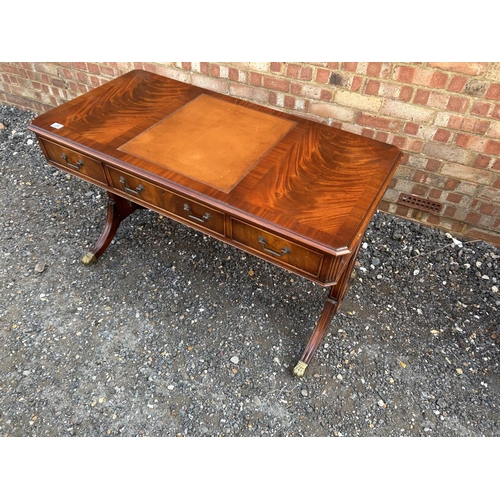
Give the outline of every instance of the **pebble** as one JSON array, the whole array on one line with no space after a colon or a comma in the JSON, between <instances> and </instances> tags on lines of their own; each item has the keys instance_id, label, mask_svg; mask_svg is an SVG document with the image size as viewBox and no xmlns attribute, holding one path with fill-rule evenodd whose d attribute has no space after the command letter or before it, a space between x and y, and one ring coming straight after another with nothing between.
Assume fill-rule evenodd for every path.
<instances>
[{"instance_id":1,"label":"pebble","mask_svg":"<svg viewBox=\"0 0 500 500\"><path fill-rule=\"evenodd\" d=\"M230 361L234 364L238 364L239 362L239 358L238 356L235 356L231 357Z\"/></svg>"},{"instance_id":2,"label":"pebble","mask_svg":"<svg viewBox=\"0 0 500 500\"><path fill-rule=\"evenodd\" d=\"M43 273L45 269L45 265L41 263L37 263L35 266L35 272L39 273Z\"/></svg>"}]
</instances>

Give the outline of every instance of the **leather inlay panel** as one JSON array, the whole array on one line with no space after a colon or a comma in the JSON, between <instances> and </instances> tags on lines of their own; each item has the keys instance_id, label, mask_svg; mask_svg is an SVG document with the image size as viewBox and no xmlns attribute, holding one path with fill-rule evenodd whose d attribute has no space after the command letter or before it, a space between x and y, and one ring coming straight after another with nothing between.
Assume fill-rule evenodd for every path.
<instances>
[{"instance_id":1,"label":"leather inlay panel","mask_svg":"<svg viewBox=\"0 0 500 500\"><path fill-rule=\"evenodd\" d=\"M202 93L201 95L120 147L119 150L151 162L227 193L242 180L264 155L292 129L296 122L260 112L252 109L227 102Z\"/></svg>"}]
</instances>

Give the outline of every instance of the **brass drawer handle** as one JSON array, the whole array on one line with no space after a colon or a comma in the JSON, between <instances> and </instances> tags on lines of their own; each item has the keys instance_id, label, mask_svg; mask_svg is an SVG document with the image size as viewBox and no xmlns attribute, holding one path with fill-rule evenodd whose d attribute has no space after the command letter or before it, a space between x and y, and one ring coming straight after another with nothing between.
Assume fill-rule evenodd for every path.
<instances>
[{"instance_id":1,"label":"brass drawer handle","mask_svg":"<svg viewBox=\"0 0 500 500\"><path fill-rule=\"evenodd\" d=\"M123 185L123 188L125 192L135 195L139 195L141 191L142 192L146 189L140 183L138 186L135 190L128 187L126 179L122 176L120 176L120 183L124 184Z\"/></svg>"},{"instance_id":2,"label":"brass drawer handle","mask_svg":"<svg viewBox=\"0 0 500 500\"><path fill-rule=\"evenodd\" d=\"M211 218L211 216L207 211L201 218L197 216L192 214L190 205L186 203L185 203L183 208L187 213L188 211L188 217L194 220L199 222L204 223Z\"/></svg>"},{"instance_id":3,"label":"brass drawer handle","mask_svg":"<svg viewBox=\"0 0 500 500\"><path fill-rule=\"evenodd\" d=\"M259 236L258 239L259 242L262 246L264 251L270 254L275 256L280 257L285 254L290 254L291 252L290 248L286 247L283 247L279 253L271 249L266 247L267 241L266 243L266 239L262 236Z\"/></svg>"},{"instance_id":4,"label":"brass drawer handle","mask_svg":"<svg viewBox=\"0 0 500 500\"><path fill-rule=\"evenodd\" d=\"M64 153L62 153L61 158L65 161L66 165L67 165L77 170L78 170L85 165L83 161L80 159L74 164L70 162L68 156Z\"/></svg>"}]
</instances>

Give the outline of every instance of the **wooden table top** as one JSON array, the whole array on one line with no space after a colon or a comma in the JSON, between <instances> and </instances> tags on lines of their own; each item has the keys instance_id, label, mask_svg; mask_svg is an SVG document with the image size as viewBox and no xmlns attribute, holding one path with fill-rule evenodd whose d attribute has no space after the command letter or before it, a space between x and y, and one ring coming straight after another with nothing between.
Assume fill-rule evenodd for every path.
<instances>
[{"instance_id":1,"label":"wooden table top","mask_svg":"<svg viewBox=\"0 0 500 500\"><path fill-rule=\"evenodd\" d=\"M335 255L340 255L352 251L368 224L401 158L401 152L397 147L278 111L140 70L136 69L36 118L30 128L41 136L78 149L106 163L137 173L153 182L194 197L224 211Z\"/></svg>"}]
</instances>

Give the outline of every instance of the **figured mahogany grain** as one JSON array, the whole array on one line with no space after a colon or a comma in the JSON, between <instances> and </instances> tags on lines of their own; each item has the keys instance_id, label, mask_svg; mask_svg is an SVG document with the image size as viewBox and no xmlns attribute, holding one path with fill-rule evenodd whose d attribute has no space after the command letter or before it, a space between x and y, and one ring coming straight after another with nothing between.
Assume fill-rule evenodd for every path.
<instances>
[{"instance_id":1,"label":"figured mahogany grain","mask_svg":"<svg viewBox=\"0 0 500 500\"><path fill-rule=\"evenodd\" d=\"M30 127L37 135L68 146L77 144L80 151L106 163L195 198L226 213L259 225L268 230L334 255L351 253L370 220L400 160L400 151L397 147L311 121L237 99L137 69L34 119ZM243 115L246 109L268 116L270 121L296 124L287 131L282 129L278 138L273 136L260 156L256 153L249 153L245 163L236 155L219 167L218 174L232 179L229 183L201 181L186 168L168 168L168 159L158 163L125 151L126 145L200 96L213 98L241 108ZM51 127L54 121L64 126L58 129ZM248 157L255 161L248 171Z\"/></svg>"}]
</instances>

